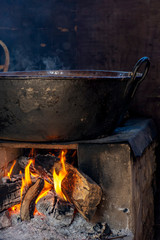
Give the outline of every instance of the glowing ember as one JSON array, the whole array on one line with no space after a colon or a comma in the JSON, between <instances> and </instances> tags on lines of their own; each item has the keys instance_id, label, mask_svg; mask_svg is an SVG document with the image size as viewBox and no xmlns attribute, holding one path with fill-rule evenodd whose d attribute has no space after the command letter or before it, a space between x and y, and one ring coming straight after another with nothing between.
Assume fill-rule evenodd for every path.
<instances>
[{"instance_id":1,"label":"glowing ember","mask_svg":"<svg viewBox=\"0 0 160 240\"><path fill-rule=\"evenodd\" d=\"M10 215L14 214L18 214L20 210L21 204L19 204L21 203L17 204L9 208L8 207L8 211Z\"/></svg>"},{"instance_id":2,"label":"glowing ember","mask_svg":"<svg viewBox=\"0 0 160 240\"><path fill-rule=\"evenodd\" d=\"M37 210L36 206L35 208L34 213L33 215L37 215L45 217L45 215Z\"/></svg>"},{"instance_id":3,"label":"glowing ember","mask_svg":"<svg viewBox=\"0 0 160 240\"><path fill-rule=\"evenodd\" d=\"M66 201L67 201L67 200L61 189L61 184L63 180L67 174L67 172L65 168L65 164L66 158L65 156L66 152L62 151L61 153L60 160L62 165L62 169L59 173L58 175L55 170L55 168L53 174L54 187L57 194L60 198Z\"/></svg>"},{"instance_id":4,"label":"glowing ember","mask_svg":"<svg viewBox=\"0 0 160 240\"><path fill-rule=\"evenodd\" d=\"M16 163L16 161L15 159L8 173L7 174L7 175L11 181L10 175L11 176L13 169Z\"/></svg>"}]
</instances>

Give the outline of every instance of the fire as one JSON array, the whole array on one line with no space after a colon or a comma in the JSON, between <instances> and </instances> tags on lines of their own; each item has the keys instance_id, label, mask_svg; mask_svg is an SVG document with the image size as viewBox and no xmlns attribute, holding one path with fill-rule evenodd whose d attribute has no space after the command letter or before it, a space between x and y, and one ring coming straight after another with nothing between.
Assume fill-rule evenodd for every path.
<instances>
[{"instance_id":1,"label":"fire","mask_svg":"<svg viewBox=\"0 0 160 240\"><path fill-rule=\"evenodd\" d=\"M67 172L65 166L66 157L65 156L66 152L64 151L61 152L60 160L62 165L62 169L59 173L58 175L55 170L54 168L53 177L54 187L57 194L60 198L66 201L67 201L67 200L61 189L61 184L63 180L67 174Z\"/></svg>"},{"instance_id":2,"label":"fire","mask_svg":"<svg viewBox=\"0 0 160 240\"><path fill-rule=\"evenodd\" d=\"M32 159L30 159L29 162L25 168L25 178L22 177L22 183L20 192L21 200L22 200L23 193L24 189L27 185L28 188L32 183L30 175L30 165L33 164L34 164L34 160ZM21 203L17 204L8 209L9 213L12 214L16 214L20 211ZM10 177L10 176L16 163L16 159L13 164L10 169L10 170L7 175L8 175L9 179ZM22 173L20 170L19 174L22 175Z\"/></svg>"},{"instance_id":3,"label":"fire","mask_svg":"<svg viewBox=\"0 0 160 240\"><path fill-rule=\"evenodd\" d=\"M21 200L22 201L23 192L25 187L27 186L28 187L32 184L31 177L31 175L36 178L37 178L40 176L36 173L31 173L30 168L31 164L33 164L34 166L35 161L34 159L30 159L26 167L25 168L25 177L22 177L22 183L20 192ZM46 196L48 192L52 189L53 189L53 185L49 183L45 180L44 183L44 188L42 190L35 203L37 204L37 203L42 197ZM17 204L8 209L9 213L12 214L16 214L20 211L21 203ZM9 178L11 174L15 165L16 161L14 161L13 165L11 167L9 172L8 173ZM40 214L35 208L35 212L33 213L37 213ZM31 155L33 155L33 148L30 154ZM20 170L19 174L22 175L22 173Z\"/></svg>"},{"instance_id":4,"label":"fire","mask_svg":"<svg viewBox=\"0 0 160 240\"><path fill-rule=\"evenodd\" d=\"M45 217L45 215L44 214L39 212L36 208L35 206L34 214L32 215L37 215Z\"/></svg>"},{"instance_id":5,"label":"fire","mask_svg":"<svg viewBox=\"0 0 160 240\"><path fill-rule=\"evenodd\" d=\"M27 185L29 187L32 183L30 175L30 165L33 164L34 164L34 160L32 159L30 159L29 162L25 168L25 181L24 179L25 183L24 181L25 185Z\"/></svg>"},{"instance_id":6,"label":"fire","mask_svg":"<svg viewBox=\"0 0 160 240\"><path fill-rule=\"evenodd\" d=\"M29 154L29 158L34 158L35 153L35 149L33 148L32 148Z\"/></svg>"},{"instance_id":7,"label":"fire","mask_svg":"<svg viewBox=\"0 0 160 240\"><path fill-rule=\"evenodd\" d=\"M25 178L22 177L22 181L21 192L21 200L22 198L23 191L25 186L29 187L32 183L30 175L30 165L33 164L34 164L34 160L32 159L30 159L29 162L25 168ZM12 165L8 173L7 172L7 176L9 177L10 180L12 178L10 177L12 173L14 167L16 163L16 160L15 160ZM21 170L19 174L22 175L22 174Z\"/></svg>"},{"instance_id":8,"label":"fire","mask_svg":"<svg viewBox=\"0 0 160 240\"><path fill-rule=\"evenodd\" d=\"M17 204L9 208L8 207L8 211L10 215L14 214L18 214L20 210L21 204L20 202L19 204Z\"/></svg>"},{"instance_id":9,"label":"fire","mask_svg":"<svg viewBox=\"0 0 160 240\"><path fill-rule=\"evenodd\" d=\"M10 177L12 173L14 167L16 163L16 161L15 159L8 173L7 174L7 175L11 181L11 177Z\"/></svg>"},{"instance_id":10,"label":"fire","mask_svg":"<svg viewBox=\"0 0 160 240\"><path fill-rule=\"evenodd\" d=\"M28 188L32 183L30 175L30 166L33 162L34 165L34 160L32 159L30 159L29 162L25 168L25 178L22 177L22 181L21 192L21 200L22 198L22 197L24 189L27 185Z\"/></svg>"},{"instance_id":11,"label":"fire","mask_svg":"<svg viewBox=\"0 0 160 240\"><path fill-rule=\"evenodd\" d=\"M48 192L52 189L53 189L53 185L49 183L46 181L44 181L44 187L38 197L35 202L37 205L37 203L42 197L46 196Z\"/></svg>"},{"instance_id":12,"label":"fire","mask_svg":"<svg viewBox=\"0 0 160 240\"><path fill-rule=\"evenodd\" d=\"M62 151L60 155L60 160L62 167L58 174L56 172L54 168L53 175L53 180L49 179L49 176L48 178L49 182L45 180L44 181L44 187L38 197L35 202L35 204L37 204L39 200L43 197L47 195L48 192L54 188L57 195L59 197L63 200L67 201L67 199L63 193L61 189L61 184L63 180L67 174L67 171L65 166L66 156L66 152L68 151ZM34 152L33 148L30 154L30 158L28 163L26 167L25 168L25 172L24 177L22 176L22 182L20 194L21 198L21 202L25 186L26 188L30 187L32 183L31 176L35 178L36 179L40 177L38 173L37 175L37 171L33 172L29 171L32 163L35 168L35 161L33 157L34 153ZM20 212L21 204L20 202L19 204L15 205L8 209L9 213L12 214ZM16 163L16 161L15 160L8 174L9 179ZM22 172L20 170L19 174L22 175ZM38 213L37 212L36 208L34 213Z\"/></svg>"},{"instance_id":13,"label":"fire","mask_svg":"<svg viewBox=\"0 0 160 240\"><path fill-rule=\"evenodd\" d=\"M8 211L10 215L19 213L21 205L20 203L18 204L17 204L9 208L8 207ZM12 173L14 167L16 163L16 161L15 159L8 173L7 174L7 175L11 181L11 177L10 177ZM21 170L19 173L20 174L22 174Z\"/></svg>"}]
</instances>

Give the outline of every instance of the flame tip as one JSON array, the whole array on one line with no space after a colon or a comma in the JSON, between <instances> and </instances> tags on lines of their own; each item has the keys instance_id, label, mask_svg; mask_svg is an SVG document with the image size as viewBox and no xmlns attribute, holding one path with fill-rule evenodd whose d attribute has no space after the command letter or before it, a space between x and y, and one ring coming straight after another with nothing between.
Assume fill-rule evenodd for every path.
<instances>
[{"instance_id":1,"label":"flame tip","mask_svg":"<svg viewBox=\"0 0 160 240\"><path fill-rule=\"evenodd\" d=\"M68 200L66 198L62 191L61 186L61 184L67 173L65 166L66 156L65 158L67 151L68 150L62 150L60 154L60 161L62 165L62 171L61 169L57 175L56 171L54 167L53 176L54 186L56 194L62 199L66 201Z\"/></svg>"}]
</instances>

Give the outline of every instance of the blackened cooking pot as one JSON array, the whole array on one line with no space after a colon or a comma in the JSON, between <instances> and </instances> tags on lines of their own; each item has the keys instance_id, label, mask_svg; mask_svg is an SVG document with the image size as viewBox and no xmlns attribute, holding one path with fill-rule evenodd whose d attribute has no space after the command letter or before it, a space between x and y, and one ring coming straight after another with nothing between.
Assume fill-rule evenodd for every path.
<instances>
[{"instance_id":1,"label":"blackened cooking pot","mask_svg":"<svg viewBox=\"0 0 160 240\"><path fill-rule=\"evenodd\" d=\"M147 74L150 63L148 57L143 57L136 64L132 72L108 71L81 71L71 70L19 72L12 72L0 73L0 139L8 140L27 141L68 141L95 138L110 134L123 114L130 100L133 96L137 87ZM144 70L143 74L137 72L142 64L144 65Z\"/></svg>"}]
</instances>

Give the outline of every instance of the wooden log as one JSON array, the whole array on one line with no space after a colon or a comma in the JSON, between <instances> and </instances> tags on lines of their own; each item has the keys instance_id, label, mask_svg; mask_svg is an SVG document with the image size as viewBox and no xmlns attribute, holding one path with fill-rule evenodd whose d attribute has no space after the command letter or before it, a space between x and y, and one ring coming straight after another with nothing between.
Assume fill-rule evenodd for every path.
<instances>
[{"instance_id":1,"label":"wooden log","mask_svg":"<svg viewBox=\"0 0 160 240\"><path fill-rule=\"evenodd\" d=\"M97 208L97 205L100 203L102 195L102 191L98 184L96 183L89 177L71 165L67 163L65 163L67 174L63 180L61 185L62 191L65 196L69 202L73 204L86 220L91 220L91 219L95 213ZM58 174L62 167L61 163L59 162L54 164L53 170L55 169L56 173Z\"/></svg>"},{"instance_id":2,"label":"wooden log","mask_svg":"<svg viewBox=\"0 0 160 240\"><path fill-rule=\"evenodd\" d=\"M16 204L20 203L21 198L20 196L20 192L22 180L20 176L17 177L17 179L15 175L14 178L14 182L10 181L3 183L0 184L0 212L4 212L2 211L6 210Z\"/></svg>"},{"instance_id":3,"label":"wooden log","mask_svg":"<svg viewBox=\"0 0 160 240\"><path fill-rule=\"evenodd\" d=\"M37 179L36 183L29 188L24 197L22 201L20 212L20 217L22 221L26 221L30 220L33 216L34 211L35 207L35 201L42 189L43 189L44 185L44 180L40 178L38 179Z\"/></svg>"}]
</instances>

